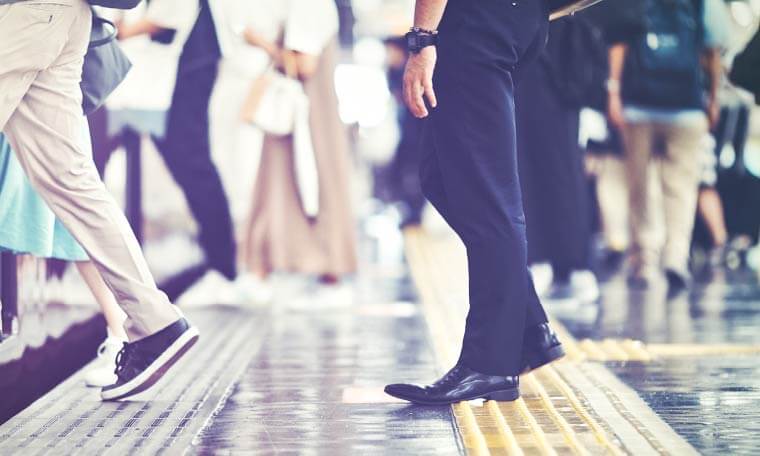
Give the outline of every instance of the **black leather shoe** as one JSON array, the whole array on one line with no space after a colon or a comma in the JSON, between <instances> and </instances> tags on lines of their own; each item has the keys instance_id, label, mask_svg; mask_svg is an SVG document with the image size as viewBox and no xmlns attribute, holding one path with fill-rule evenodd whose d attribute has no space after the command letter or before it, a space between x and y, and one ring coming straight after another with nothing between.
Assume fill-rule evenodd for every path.
<instances>
[{"instance_id":1,"label":"black leather shoe","mask_svg":"<svg viewBox=\"0 0 760 456\"><path fill-rule=\"evenodd\" d=\"M431 385L421 386L410 384L394 384L386 386L385 392L394 397L418 404L427 405L443 405L478 399L502 401L515 401L519 396L519 378L515 376L497 376L482 374L458 364L443 377Z\"/></svg>"},{"instance_id":2,"label":"black leather shoe","mask_svg":"<svg viewBox=\"0 0 760 456\"><path fill-rule=\"evenodd\" d=\"M563 357L565 354L564 350L556 334L551 328L547 322L530 328L526 328L524 337L523 356L523 373L529 372Z\"/></svg>"}]
</instances>

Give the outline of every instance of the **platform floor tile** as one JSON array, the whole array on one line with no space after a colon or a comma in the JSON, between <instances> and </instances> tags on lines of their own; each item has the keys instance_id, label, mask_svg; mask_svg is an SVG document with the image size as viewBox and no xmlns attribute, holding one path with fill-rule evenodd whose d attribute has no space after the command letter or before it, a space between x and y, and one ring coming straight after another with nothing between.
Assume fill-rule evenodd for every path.
<instances>
[{"instance_id":1,"label":"platform floor tile","mask_svg":"<svg viewBox=\"0 0 760 456\"><path fill-rule=\"evenodd\" d=\"M184 450L214 412L232 384L260 345L262 337L251 329L261 318L254 313L235 309L216 308L212 310L188 312L189 318L200 327L201 338L193 349L156 387L129 401L110 403L100 402L98 389L85 388L83 377L85 368L0 427L0 454L40 455L76 454L80 455L119 454L175 454Z\"/></svg>"},{"instance_id":2,"label":"platform floor tile","mask_svg":"<svg viewBox=\"0 0 760 456\"><path fill-rule=\"evenodd\" d=\"M326 311L291 312L286 317L274 318L261 350L248 367L224 406L200 436L193 451L199 454L210 452L237 454L326 454L333 455L376 454L453 455L462 453L451 410L446 407L413 407L386 396L382 390L386 382L412 380L437 376L436 362L429 344L428 332L421 314L413 305L408 313L409 303L398 302L394 281L378 281L368 287L374 290L357 299L351 308Z\"/></svg>"}]
</instances>

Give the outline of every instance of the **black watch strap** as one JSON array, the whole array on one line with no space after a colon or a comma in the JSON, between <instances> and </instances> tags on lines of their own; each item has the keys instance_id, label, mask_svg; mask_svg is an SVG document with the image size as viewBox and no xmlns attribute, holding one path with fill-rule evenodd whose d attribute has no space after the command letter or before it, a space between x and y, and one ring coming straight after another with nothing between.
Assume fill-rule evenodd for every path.
<instances>
[{"instance_id":1,"label":"black watch strap","mask_svg":"<svg viewBox=\"0 0 760 456\"><path fill-rule=\"evenodd\" d=\"M412 53L419 53L424 48L430 46L436 46L438 35L436 31L432 31L416 28L412 28L406 35L407 48Z\"/></svg>"}]
</instances>

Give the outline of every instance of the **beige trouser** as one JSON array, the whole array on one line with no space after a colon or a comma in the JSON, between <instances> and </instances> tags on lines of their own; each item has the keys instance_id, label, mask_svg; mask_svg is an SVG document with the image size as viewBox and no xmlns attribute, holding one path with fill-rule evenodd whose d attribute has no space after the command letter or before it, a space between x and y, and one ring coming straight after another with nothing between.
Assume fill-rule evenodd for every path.
<instances>
[{"instance_id":1,"label":"beige trouser","mask_svg":"<svg viewBox=\"0 0 760 456\"><path fill-rule=\"evenodd\" d=\"M625 164L622 159L611 154L598 158L597 169L597 200L600 210L602 222L602 230L606 246L617 251L623 251L628 250L630 233L628 218L628 189L626 178Z\"/></svg>"},{"instance_id":2,"label":"beige trouser","mask_svg":"<svg viewBox=\"0 0 760 456\"><path fill-rule=\"evenodd\" d=\"M82 115L80 83L84 55L88 46L91 23L90 9L84 0L35 0L31 2L0 6L0 130L5 133L32 184L53 211L88 253L129 318L124 325L130 340L136 340L156 332L177 320L181 314L157 288L134 236L123 214L102 183L90 155L80 145Z\"/></svg>"},{"instance_id":3,"label":"beige trouser","mask_svg":"<svg viewBox=\"0 0 760 456\"><path fill-rule=\"evenodd\" d=\"M693 116L682 121L666 122L628 122L624 132L629 190L633 253L635 266L657 266L661 259L664 267L686 272L697 203L700 166L699 160L700 144L707 129L707 119L701 116ZM652 150L661 143L664 147L663 156L655 158ZM650 176L655 163L660 178L654 183ZM661 234L663 221L665 234L664 247Z\"/></svg>"}]
</instances>

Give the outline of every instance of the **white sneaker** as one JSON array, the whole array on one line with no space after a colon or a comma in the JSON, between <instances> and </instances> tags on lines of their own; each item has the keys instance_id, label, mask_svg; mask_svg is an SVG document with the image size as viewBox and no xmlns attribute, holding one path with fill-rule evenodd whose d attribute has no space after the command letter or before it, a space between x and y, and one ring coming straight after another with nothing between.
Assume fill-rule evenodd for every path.
<instances>
[{"instance_id":1,"label":"white sneaker","mask_svg":"<svg viewBox=\"0 0 760 456\"><path fill-rule=\"evenodd\" d=\"M354 298L354 289L352 285L343 283L332 285L320 285L316 292L296 298L288 303L288 308L293 310L314 311L332 310L348 308L353 304Z\"/></svg>"},{"instance_id":2,"label":"white sneaker","mask_svg":"<svg viewBox=\"0 0 760 456\"><path fill-rule=\"evenodd\" d=\"M529 267L533 281L535 290L539 297L545 297L552 287L553 279L553 271L552 266L548 263L538 263L532 265Z\"/></svg>"},{"instance_id":3,"label":"white sneaker","mask_svg":"<svg viewBox=\"0 0 760 456\"><path fill-rule=\"evenodd\" d=\"M177 301L177 305L183 308L197 308L218 305L229 305L237 303L233 283L228 280L218 272L214 270L210 270L190 288L186 292L181 295Z\"/></svg>"},{"instance_id":4,"label":"white sneaker","mask_svg":"<svg viewBox=\"0 0 760 456\"><path fill-rule=\"evenodd\" d=\"M117 381L117 377L115 373L116 361L117 355L122 348L125 341L115 337L108 337L99 347L97 353L97 365L88 371L85 375L85 382L88 387L103 387L113 384Z\"/></svg>"},{"instance_id":5,"label":"white sneaker","mask_svg":"<svg viewBox=\"0 0 760 456\"><path fill-rule=\"evenodd\" d=\"M271 284L267 281L262 280L254 275L245 273L239 275L233 283L234 290L240 305L247 306L261 306L270 304L273 299L273 290Z\"/></svg>"},{"instance_id":6,"label":"white sneaker","mask_svg":"<svg viewBox=\"0 0 760 456\"><path fill-rule=\"evenodd\" d=\"M597 301L600 296L600 291L596 277L593 272L586 270L582 270L580 271L572 271L570 278L570 284L573 297L583 303L588 303Z\"/></svg>"}]
</instances>

